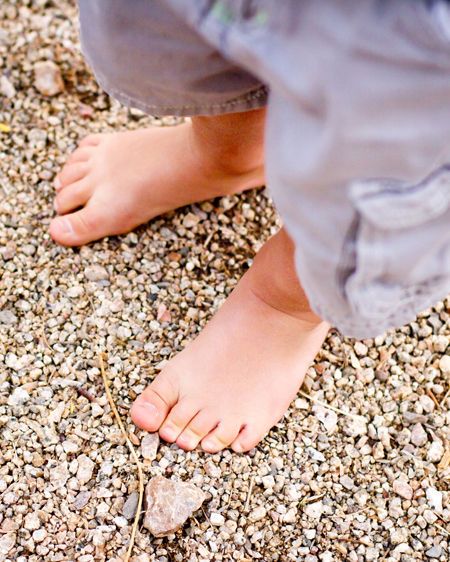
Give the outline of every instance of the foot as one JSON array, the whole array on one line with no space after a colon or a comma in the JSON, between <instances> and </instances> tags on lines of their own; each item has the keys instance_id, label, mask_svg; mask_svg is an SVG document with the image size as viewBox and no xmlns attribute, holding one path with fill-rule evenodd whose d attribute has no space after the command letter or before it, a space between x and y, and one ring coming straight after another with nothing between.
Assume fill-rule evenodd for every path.
<instances>
[{"instance_id":1,"label":"foot","mask_svg":"<svg viewBox=\"0 0 450 562\"><path fill-rule=\"evenodd\" d=\"M185 450L192 450L200 443L204 451L212 453L230 447L237 452L247 451L254 447L283 415L300 387L307 369L324 341L329 326L310 311L303 300L294 311L290 295L285 299L282 293L274 295L273 286L267 292L261 284L258 270L266 266L265 260L256 261L213 319L193 342L170 362L132 406L131 416L136 425L150 432L158 431L163 440L176 443Z\"/></svg>"},{"instance_id":2,"label":"foot","mask_svg":"<svg viewBox=\"0 0 450 562\"><path fill-rule=\"evenodd\" d=\"M245 146L239 151L239 141L233 140L229 147L227 136L223 134L224 141L215 139L197 120L174 127L145 129L120 133L92 135L83 140L78 148L70 157L54 183L57 193L54 204L58 217L53 220L50 227L50 234L55 241L66 246L78 246L106 236L125 233L159 215L181 206L219 196L236 193L263 184L262 148L252 149L247 154Z\"/></svg>"}]
</instances>

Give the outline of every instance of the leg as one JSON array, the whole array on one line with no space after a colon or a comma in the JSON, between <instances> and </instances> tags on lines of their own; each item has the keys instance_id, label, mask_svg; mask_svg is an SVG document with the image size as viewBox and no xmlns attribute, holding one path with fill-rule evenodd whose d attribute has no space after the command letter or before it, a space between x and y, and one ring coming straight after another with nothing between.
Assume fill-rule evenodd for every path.
<instances>
[{"instance_id":1,"label":"leg","mask_svg":"<svg viewBox=\"0 0 450 562\"><path fill-rule=\"evenodd\" d=\"M86 138L72 155L56 180L57 195L55 201L55 209L60 216L53 221L50 228L51 235L59 243L69 246L80 245L105 236L124 233L160 214L187 204L256 187L264 183L263 160L264 108L247 112L213 116L193 117L191 121L176 127L156 128L109 134L94 135Z\"/></svg>"},{"instance_id":2,"label":"leg","mask_svg":"<svg viewBox=\"0 0 450 562\"><path fill-rule=\"evenodd\" d=\"M329 327L312 312L294 269L294 246L284 229L267 242L255 259L254 263L223 306L197 339L171 361L132 406L131 417L137 425L149 431L159 431L162 438L190 451L201 442L203 450L214 452L231 445L234 450L240 452L253 448L282 416L301 385L307 368L321 346Z\"/></svg>"}]
</instances>

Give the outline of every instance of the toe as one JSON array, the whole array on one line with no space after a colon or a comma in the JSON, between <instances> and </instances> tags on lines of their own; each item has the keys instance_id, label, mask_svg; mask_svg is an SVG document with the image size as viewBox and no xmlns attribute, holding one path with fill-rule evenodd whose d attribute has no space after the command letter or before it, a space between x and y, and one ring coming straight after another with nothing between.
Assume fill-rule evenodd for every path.
<instances>
[{"instance_id":1,"label":"toe","mask_svg":"<svg viewBox=\"0 0 450 562\"><path fill-rule=\"evenodd\" d=\"M203 450L209 453L215 453L227 447L234 441L238 434L241 426L231 420L227 422L223 421L208 435L201 441L201 446Z\"/></svg>"},{"instance_id":2,"label":"toe","mask_svg":"<svg viewBox=\"0 0 450 562\"><path fill-rule=\"evenodd\" d=\"M91 134L82 139L83 140L79 143L79 147L93 146L97 146L100 142L102 135L100 134Z\"/></svg>"},{"instance_id":3,"label":"toe","mask_svg":"<svg viewBox=\"0 0 450 562\"><path fill-rule=\"evenodd\" d=\"M86 146L82 147L80 146L67 158L66 165L72 164L80 162L85 162L89 160L93 152L93 146Z\"/></svg>"},{"instance_id":4,"label":"toe","mask_svg":"<svg viewBox=\"0 0 450 562\"><path fill-rule=\"evenodd\" d=\"M232 442L231 447L234 451L238 453L250 451L252 449L260 442L263 437L254 430L256 429L246 426L241 429L236 439Z\"/></svg>"},{"instance_id":5,"label":"toe","mask_svg":"<svg viewBox=\"0 0 450 562\"><path fill-rule=\"evenodd\" d=\"M214 413L203 410L192 419L179 436L176 442L178 446L186 450L191 450L195 449L202 439L216 427L218 422L218 418Z\"/></svg>"},{"instance_id":6,"label":"toe","mask_svg":"<svg viewBox=\"0 0 450 562\"><path fill-rule=\"evenodd\" d=\"M89 168L88 164L84 162L77 162L79 163L66 164L60 173L56 177L54 182L56 191L59 191L65 187L85 177L88 172Z\"/></svg>"},{"instance_id":7,"label":"toe","mask_svg":"<svg viewBox=\"0 0 450 562\"><path fill-rule=\"evenodd\" d=\"M169 442L175 442L184 429L198 412L199 408L197 404L189 400L185 399L175 404L167 416L159 431L161 438Z\"/></svg>"},{"instance_id":8,"label":"toe","mask_svg":"<svg viewBox=\"0 0 450 562\"><path fill-rule=\"evenodd\" d=\"M55 211L60 215L65 214L78 208L85 205L89 198L90 194L90 189L88 183L84 180L76 182L66 188L59 191L55 199L54 204Z\"/></svg>"},{"instance_id":9,"label":"toe","mask_svg":"<svg viewBox=\"0 0 450 562\"><path fill-rule=\"evenodd\" d=\"M158 431L161 425L172 407L176 403L178 396L176 389L176 385L171 381L170 377L161 372L156 378L133 403L130 414L133 421L140 428L150 432Z\"/></svg>"},{"instance_id":10,"label":"toe","mask_svg":"<svg viewBox=\"0 0 450 562\"><path fill-rule=\"evenodd\" d=\"M50 234L55 241L65 246L79 246L100 238L105 236L105 230L109 225L105 223L105 211L98 205L90 204L90 200L83 209L72 214L55 218L50 225Z\"/></svg>"}]
</instances>

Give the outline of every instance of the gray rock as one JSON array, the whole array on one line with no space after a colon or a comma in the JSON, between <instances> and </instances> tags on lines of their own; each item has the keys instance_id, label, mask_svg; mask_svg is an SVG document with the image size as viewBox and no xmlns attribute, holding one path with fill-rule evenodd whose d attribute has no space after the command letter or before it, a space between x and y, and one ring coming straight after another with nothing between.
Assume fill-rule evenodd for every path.
<instances>
[{"instance_id":1,"label":"gray rock","mask_svg":"<svg viewBox=\"0 0 450 562\"><path fill-rule=\"evenodd\" d=\"M160 537L173 533L182 527L185 522L193 513L199 509L206 498L206 494L194 485L190 483L172 481L160 476L156 476L150 480L145 490L146 512L143 525L156 537Z\"/></svg>"},{"instance_id":2,"label":"gray rock","mask_svg":"<svg viewBox=\"0 0 450 562\"><path fill-rule=\"evenodd\" d=\"M127 499L124 504L122 510L122 515L128 520L132 520L135 516L138 504L139 496L139 492L132 492Z\"/></svg>"},{"instance_id":3,"label":"gray rock","mask_svg":"<svg viewBox=\"0 0 450 562\"><path fill-rule=\"evenodd\" d=\"M413 491L412 487L404 480L402 479L398 479L393 482L393 489L396 494L404 498L404 499L411 500L413 496Z\"/></svg>"},{"instance_id":4,"label":"gray rock","mask_svg":"<svg viewBox=\"0 0 450 562\"><path fill-rule=\"evenodd\" d=\"M86 484L92 477L93 472L95 464L88 456L84 455L80 455L77 460L78 462L78 468L77 472L76 477L80 485Z\"/></svg>"},{"instance_id":5,"label":"gray rock","mask_svg":"<svg viewBox=\"0 0 450 562\"><path fill-rule=\"evenodd\" d=\"M72 509L78 511L82 509L86 506L90 499L92 495L90 491L81 491L76 497L74 501L71 505Z\"/></svg>"},{"instance_id":6,"label":"gray rock","mask_svg":"<svg viewBox=\"0 0 450 562\"><path fill-rule=\"evenodd\" d=\"M440 545L436 545L426 551L426 556L432 558L440 558L442 554L443 549L442 548Z\"/></svg>"}]
</instances>

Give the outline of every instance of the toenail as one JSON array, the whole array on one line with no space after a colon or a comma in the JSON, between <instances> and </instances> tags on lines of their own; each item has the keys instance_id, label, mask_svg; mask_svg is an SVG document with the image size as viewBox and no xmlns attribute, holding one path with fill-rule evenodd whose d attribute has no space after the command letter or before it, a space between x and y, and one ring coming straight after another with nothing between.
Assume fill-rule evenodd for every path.
<instances>
[{"instance_id":1,"label":"toenail","mask_svg":"<svg viewBox=\"0 0 450 562\"><path fill-rule=\"evenodd\" d=\"M56 199L55 199L53 204L55 212L58 213L58 204Z\"/></svg>"},{"instance_id":2,"label":"toenail","mask_svg":"<svg viewBox=\"0 0 450 562\"><path fill-rule=\"evenodd\" d=\"M60 178L58 177L56 177L54 181L54 184L55 190L60 190L62 188L62 184Z\"/></svg>"},{"instance_id":3,"label":"toenail","mask_svg":"<svg viewBox=\"0 0 450 562\"><path fill-rule=\"evenodd\" d=\"M203 441L202 446L203 448L214 449L219 445L218 442L217 442L213 440L209 440L204 442Z\"/></svg>"},{"instance_id":4,"label":"toenail","mask_svg":"<svg viewBox=\"0 0 450 562\"><path fill-rule=\"evenodd\" d=\"M147 413L147 415L151 415L153 418L158 412L158 410L155 405L150 402L143 401L138 403L137 406Z\"/></svg>"},{"instance_id":5,"label":"toenail","mask_svg":"<svg viewBox=\"0 0 450 562\"><path fill-rule=\"evenodd\" d=\"M57 221L57 230L58 230L60 234L73 234L74 232L70 221L66 218L62 218L58 220Z\"/></svg>"},{"instance_id":6,"label":"toenail","mask_svg":"<svg viewBox=\"0 0 450 562\"><path fill-rule=\"evenodd\" d=\"M165 440L173 440L177 438L178 432L173 428L169 427L165 427L161 429L161 434Z\"/></svg>"}]
</instances>

